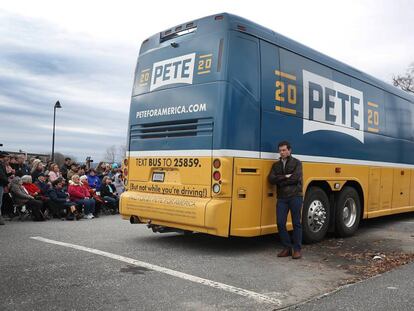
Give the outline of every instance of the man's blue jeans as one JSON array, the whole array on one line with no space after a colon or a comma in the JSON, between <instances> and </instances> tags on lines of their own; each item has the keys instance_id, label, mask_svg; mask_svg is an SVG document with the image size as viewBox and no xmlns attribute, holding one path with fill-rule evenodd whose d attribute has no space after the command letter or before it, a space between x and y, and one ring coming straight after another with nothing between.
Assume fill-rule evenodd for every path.
<instances>
[{"instance_id":1,"label":"man's blue jeans","mask_svg":"<svg viewBox=\"0 0 414 311\"><path fill-rule=\"evenodd\" d=\"M107 196L104 196L103 199L107 201L111 204L114 209L118 209L119 207L119 198L115 198Z\"/></svg>"},{"instance_id":2,"label":"man's blue jeans","mask_svg":"<svg viewBox=\"0 0 414 311\"><path fill-rule=\"evenodd\" d=\"M301 213L303 202L303 198L300 196L295 196L295 197L283 199L283 198L277 200L276 214L277 218L277 225L281 242L285 248L292 248L295 250L301 250L302 238ZM291 214L293 226L293 245L291 239L288 232L287 233L286 224L289 210Z\"/></svg>"},{"instance_id":3,"label":"man's blue jeans","mask_svg":"<svg viewBox=\"0 0 414 311\"><path fill-rule=\"evenodd\" d=\"M83 205L84 209L84 214L87 215L95 212L95 203L94 199L81 199L76 202L78 206L82 207Z\"/></svg>"}]
</instances>

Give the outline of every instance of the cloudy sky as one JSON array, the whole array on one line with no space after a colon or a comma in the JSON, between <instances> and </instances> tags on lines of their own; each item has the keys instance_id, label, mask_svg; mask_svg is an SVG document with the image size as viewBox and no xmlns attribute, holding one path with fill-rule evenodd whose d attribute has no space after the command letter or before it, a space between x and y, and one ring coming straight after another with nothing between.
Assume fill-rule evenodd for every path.
<instances>
[{"instance_id":1,"label":"cloudy sky","mask_svg":"<svg viewBox=\"0 0 414 311\"><path fill-rule=\"evenodd\" d=\"M248 1L238 0L182 1L41 1L23 1L16 0L0 2L0 141L4 149L48 153L51 149L54 104L58 99L64 108L57 111L56 151L76 156L80 161L90 154L97 162L104 157L106 148L112 145L125 145L128 113L135 64L140 44L147 37L172 26L204 16L221 12L227 12L239 15L256 22L390 83L393 75L404 72L408 65L414 61L414 2L409 0L341 1Z\"/></svg>"}]
</instances>

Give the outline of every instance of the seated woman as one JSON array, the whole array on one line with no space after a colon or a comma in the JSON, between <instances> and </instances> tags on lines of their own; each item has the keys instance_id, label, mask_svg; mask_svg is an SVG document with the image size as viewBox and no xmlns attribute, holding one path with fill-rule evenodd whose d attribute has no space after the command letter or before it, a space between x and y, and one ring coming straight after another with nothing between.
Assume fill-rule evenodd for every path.
<instances>
[{"instance_id":1,"label":"seated woman","mask_svg":"<svg viewBox=\"0 0 414 311\"><path fill-rule=\"evenodd\" d=\"M89 193L92 199L93 198L95 201L95 209L94 216L99 218L99 214L101 209L101 204L105 203L104 202L96 193L95 189L93 189L89 186L88 182L88 178L86 175L82 175L81 177L80 175L80 180L83 186Z\"/></svg>"},{"instance_id":2,"label":"seated woman","mask_svg":"<svg viewBox=\"0 0 414 311\"><path fill-rule=\"evenodd\" d=\"M119 197L116 191L116 189L112 182L111 178L109 176L105 176L102 181L101 191L100 192L100 196L106 201L110 203L114 211L116 214L119 210Z\"/></svg>"},{"instance_id":3,"label":"seated woman","mask_svg":"<svg viewBox=\"0 0 414 311\"><path fill-rule=\"evenodd\" d=\"M62 177L62 175L60 171L59 167L56 163L52 163L50 166L50 169L48 174L49 178L49 181L52 182L59 178L60 177Z\"/></svg>"},{"instance_id":4,"label":"seated woman","mask_svg":"<svg viewBox=\"0 0 414 311\"><path fill-rule=\"evenodd\" d=\"M31 175L33 179L34 180L36 181L39 175L39 174L44 172L44 166L40 159L34 159L32 163Z\"/></svg>"},{"instance_id":5,"label":"seated woman","mask_svg":"<svg viewBox=\"0 0 414 311\"><path fill-rule=\"evenodd\" d=\"M79 207L84 209L85 219L93 219L94 217L93 213L95 212L95 201L91 198L90 194L81 183L79 175L75 174L72 177L69 183L68 191L70 198L70 200L76 202Z\"/></svg>"},{"instance_id":6,"label":"seated woman","mask_svg":"<svg viewBox=\"0 0 414 311\"><path fill-rule=\"evenodd\" d=\"M64 190L64 183L65 185L64 179L61 177L55 180L52 184L52 187L48 191L48 195L50 199L51 203L54 207L54 215L60 218L62 216L66 217L67 220L71 220L83 218L82 217L81 213L78 212L77 207L75 202L71 202L68 195ZM62 211L66 210L66 214Z\"/></svg>"},{"instance_id":7,"label":"seated woman","mask_svg":"<svg viewBox=\"0 0 414 311\"><path fill-rule=\"evenodd\" d=\"M34 198L34 197L29 194L25 187L23 187L22 182L20 177L14 177L12 181L11 180L10 192L13 198L15 204L20 208L24 206L32 212L33 219L37 221L41 221L46 220L42 212L43 202Z\"/></svg>"},{"instance_id":8,"label":"seated woman","mask_svg":"<svg viewBox=\"0 0 414 311\"><path fill-rule=\"evenodd\" d=\"M114 176L114 183L116 190L119 196L121 194L125 191L124 179L122 173L122 169L117 169L117 171L115 175Z\"/></svg>"},{"instance_id":9,"label":"seated woman","mask_svg":"<svg viewBox=\"0 0 414 311\"><path fill-rule=\"evenodd\" d=\"M21 177L22 186L27 190L28 194L36 198L39 198L41 194L41 191L37 185L32 182L32 176L28 175L25 175Z\"/></svg>"},{"instance_id":10,"label":"seated woman","mask_svg":"<svg viewBox=\"0 0 414 311\"><path fill-rule=\"evenodd\" d=\"M32 177L29 175L25 175L21 177L22 185L27 191L29 195L35 197L33 198L42 202L42 205L41 210L45 217L49 218L48 202L48 198L36 184L32 182ZM44 174L42 172L39 176Z\"/></svg>"}]
</instances>

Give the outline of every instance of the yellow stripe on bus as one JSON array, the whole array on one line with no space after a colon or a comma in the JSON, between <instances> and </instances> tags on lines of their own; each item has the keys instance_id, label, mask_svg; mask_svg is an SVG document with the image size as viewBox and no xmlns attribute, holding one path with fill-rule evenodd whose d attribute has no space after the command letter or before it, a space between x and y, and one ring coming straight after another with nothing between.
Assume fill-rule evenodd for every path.
<instances>
[{"instance_id":1,"label":"yellow stripe on bus","mask_svg":"<svg viewBox=\"0 0 414 311\"><path fill-rule=\"evenodd\" d=\"M296 82L296 76L283 72L279 71L280 70L275 70L275 75L283 77L291 80L295 80Z\"/></svg>"},{"instance_id":2,"label":"yellow stripe on bus","mask_svg":"<svg viewBox=\"0 0 414 311\"><path fill-rule=\"evenodd\" d=\"M274 108L278 111L285 112L291 114L295 114L296 116L296 110L292 109L279 106L277 106Z\"/></svg>"},{"instance_id":3,"label":"yellow stripe on bus","mask_svg":"<svg viewBox=\"0 0 414 311\"><path fill-rule=\"evenodd\" d=\"M200 55L199 58L205 58L210 57L213 55L211 54L206 54L204 55Z\"/></svg>"},{"instance_id":4,"label":"yellow stripe on bus","mask_svg":"<svg viewBox=\"0 0 414 311\"><path fill-rule=\"evenodd\" d=\"M378 108L378 104L376 104L372 102L369 102L368 100L368 105L372 107Z\"/></svg>"}]
</instances>

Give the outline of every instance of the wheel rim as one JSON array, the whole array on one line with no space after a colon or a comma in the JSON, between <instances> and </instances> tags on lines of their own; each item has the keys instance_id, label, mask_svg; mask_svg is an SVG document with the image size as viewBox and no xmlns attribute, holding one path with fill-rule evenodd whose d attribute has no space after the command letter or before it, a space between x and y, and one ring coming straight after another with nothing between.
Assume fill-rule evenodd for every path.
<instances>
[{"instance_id":1,"label":"wheel rim","mask_svg":"<svg viewBox=\"0 0 414 311\"><path fill-rule=\"evenodd\" d=\"M325 207L321 201L319 200L315 200L310 203L308 210L308 216L307 218L308 226L312 232L316 233L320 231L322 229L326 222L326 211Z\"/></svg>"},{"instance_id":2,"label":"wheel rim","mask_svg":"<svg viewBox=\"0 0 414 311\"><path fill-rule=\"evenodd\" d=\"M356 204L355 200L352 198L348 198L345 202L343 208L343 222L345 226L349 228L353 226L355 223L357 215L357 211Z\"/></svg>"}]
</instances>

